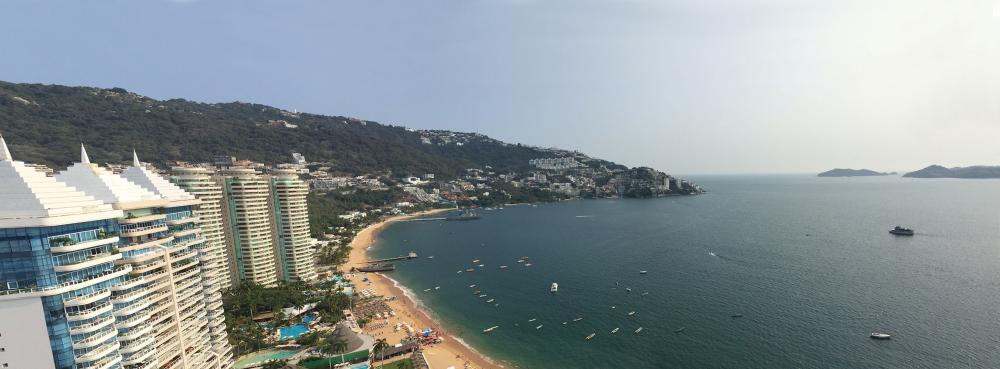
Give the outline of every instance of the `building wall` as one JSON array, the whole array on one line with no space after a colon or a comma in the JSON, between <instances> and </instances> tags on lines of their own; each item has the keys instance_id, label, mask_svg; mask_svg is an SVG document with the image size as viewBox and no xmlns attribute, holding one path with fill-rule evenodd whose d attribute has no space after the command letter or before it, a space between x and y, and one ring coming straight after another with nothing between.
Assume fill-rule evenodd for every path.
<instances>
[{"instance_id":1,"label":"building wall","mask_svg":"<svg viewBox=\"0 0 1000 369\"><path fill-rule=\"evenodd\" d=\"M55 368L52 352L50 347L41 297L35 296L30 297L0 297L0 345L3 349L0 353L0 367L7 368Z\"/></svg>"}]
</instances>

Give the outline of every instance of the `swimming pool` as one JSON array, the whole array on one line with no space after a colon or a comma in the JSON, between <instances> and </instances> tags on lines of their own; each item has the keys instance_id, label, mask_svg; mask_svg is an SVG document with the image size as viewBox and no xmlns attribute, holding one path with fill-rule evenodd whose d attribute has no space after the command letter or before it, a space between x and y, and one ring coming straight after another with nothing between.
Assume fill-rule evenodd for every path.
<instances>
[{"instance_id":1,"label":"swimming pool","mask_svg":"<svg viewBox=\"0 0 1000 369\"><path fill-rule=\"evenodd\" d=\"M297 351L273 350L267 350L254 353L238 360L235 364L235 369L240 369L259 364L272 360L279 360L286 359L294 355Z\"/></svg>"},{"instance_id":2,"label":"swimming pool","mask_svg":"<svg viewBox=\"0 0 1000 369\"><path fill-rule=\"evenodd\" d=\"M308 316L303 317L303 322L298 324L282 327L279 328L279 340L286 340L293 339L309 331L308 323L314 321L315 317L311 315L306 315Z\"/></svg>"}]
</instances>

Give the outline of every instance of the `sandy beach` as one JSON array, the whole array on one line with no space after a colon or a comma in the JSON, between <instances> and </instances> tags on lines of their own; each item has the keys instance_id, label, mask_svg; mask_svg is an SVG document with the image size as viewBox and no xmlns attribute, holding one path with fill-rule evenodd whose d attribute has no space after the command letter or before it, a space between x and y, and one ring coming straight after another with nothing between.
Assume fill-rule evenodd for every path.
<instances>
[{"instance_id":1,"label":"sandy beach","mask_svg":"<svg viewBox=\"0 0 1000 369\"><path fill-rule=\"evenodd\" d=\"M369 278L370 284L362 283L360 278L353 278L358 290L372 289L376 295L396 298L388 303L390 308L394 310L397 315L388 319L374 320L365 328L365 332L377 338L385 338L391 345L398 344L405 335L405 330L393 331L396 324L408 324L417 331L430 327L443 335L444 343L424 347L424 353L432 369L465 368L503 368L467 347L450 335L436 322L404 294L402 290L394 286L393 281L378 273L366 273L365 276ZM407 219L452 210L450 209L437 209L414 214L389 218L382 222L370 226L360 231L351 244L352 248L347 263L343 268L346 273L352 267L365 265L368 259L367 250L373 245L378 233L389 223Z\"/></svg>"}]
</instances>

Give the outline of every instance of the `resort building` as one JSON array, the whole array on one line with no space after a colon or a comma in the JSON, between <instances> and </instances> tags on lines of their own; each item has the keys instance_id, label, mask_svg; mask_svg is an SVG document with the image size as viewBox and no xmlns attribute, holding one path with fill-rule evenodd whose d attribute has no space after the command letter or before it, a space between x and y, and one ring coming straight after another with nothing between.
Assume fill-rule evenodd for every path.
<instances>
[{"instance_id":1,"label":"resort building","mask_svg":"<svg viewBox=\"0 0 1000 369\"><path fill-rule=\"evenodd\" d=\"M310 281L316 278L314 241L310 236L309 216L306 200L308 193L308 185L300 179L296 171L285 169L276 169L271 171L270 183L273 201L273 211L277 240L281 276L284 281Z\"/></svg>"},{"instance_id":2,"label":"resort building","mask_svg":"<svg viewBox=\"0 0 1000 369\"><path fill-rule=\"evenodd\" d=\"M179 187L201 200L200 204L195 206L193 211L196 218L196 223L201 230L201 234L205 241L204 247L201 251L209 256L202 260L202 267L214 271L214 281L220 289L225 290L232 286L231 271L229 267L229 250L227 245L226 234L222 211L223 189L221 185L214 181L209 170L201 167L174 167L172 173L171 181Z\"/></svg>"},{"instance_id":3,"label":"resort building","mask_svg":"<svg viewBox=\"0 0 1000 369\"><path fill-rule=\"evenodd\" d=\"M221 307L218 290L204 282L210 277L203 274L200 251L206 241L201 236L191 209L201 201L141 166L137 159L119 175L90 162L85 150L81 148L81 161L56 174L55 179L113 206L124 213L119 219L117 229L120 240L114 252L114 264L129 270L126 278L110 288L110 304L99 307L113 312L117 344L113 346L120 356L122 368L202 369L231 368L233 359L224 335L212 335L212 328L225 323L220 319Z\"/></svg>"},{"instance_id":4,"label":"resort building","mask_svg":"<svg viewBox=\"0 0 1000 369\"><path fill-rule=\"evenodd\" d=\"M4 140L0 137L0 260L0 348L0 365L11 368L110 369L123 367L122 345L118 337L119 318L114 314L113 288L125 282L133 271L131 264L117 265L123 256L116 248L119 242L117 221L124 213L109 204L33 169L22 162L13 160Z\"/></svg>"},{"instance_id":5,"label":"resort building","mask_svg":"<svg viewBox=\"0 0 1000 369\"><path fill-rule=\"evenodd\" d=\"M278 258L276 254L274 229L272 229L271 200L269 179L259 174L254 168L230 168L223 171L214 179L222 186L224 198L222 202L223 223L231 236L226 240L230 241L231 263L239 281L249 281L266 286L275 286L278 280Z\"/></svg>"}]
</instances>

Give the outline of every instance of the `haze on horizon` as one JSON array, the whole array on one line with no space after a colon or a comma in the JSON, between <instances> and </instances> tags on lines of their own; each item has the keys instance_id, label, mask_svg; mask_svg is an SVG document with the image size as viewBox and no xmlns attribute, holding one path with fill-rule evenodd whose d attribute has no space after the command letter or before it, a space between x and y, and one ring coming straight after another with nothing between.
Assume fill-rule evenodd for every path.
<instances>
[{"instance_id":1,"label":"haze on horizon","mask_svg":"<svg viewBox=\"0 0 1000 369\"><path fill-rule=\"evenodd\" d=\"M313 113L351 116L422 129L474 131L507 141L572 149L630 165L644 165L678 174L816 172L836 167L866 168L883 171L912 171L934 163L947 166L1000 165L1000 4L995 0L948 2L936 0L861 1L857 0L572 0L334 1L191 0L181 1L43 1L11 0L0 3L0 36L5 54L0 60L0 80L123 88L159 99L180 98L205 102L248 101Z\"/></svg>"}]
</instances>

